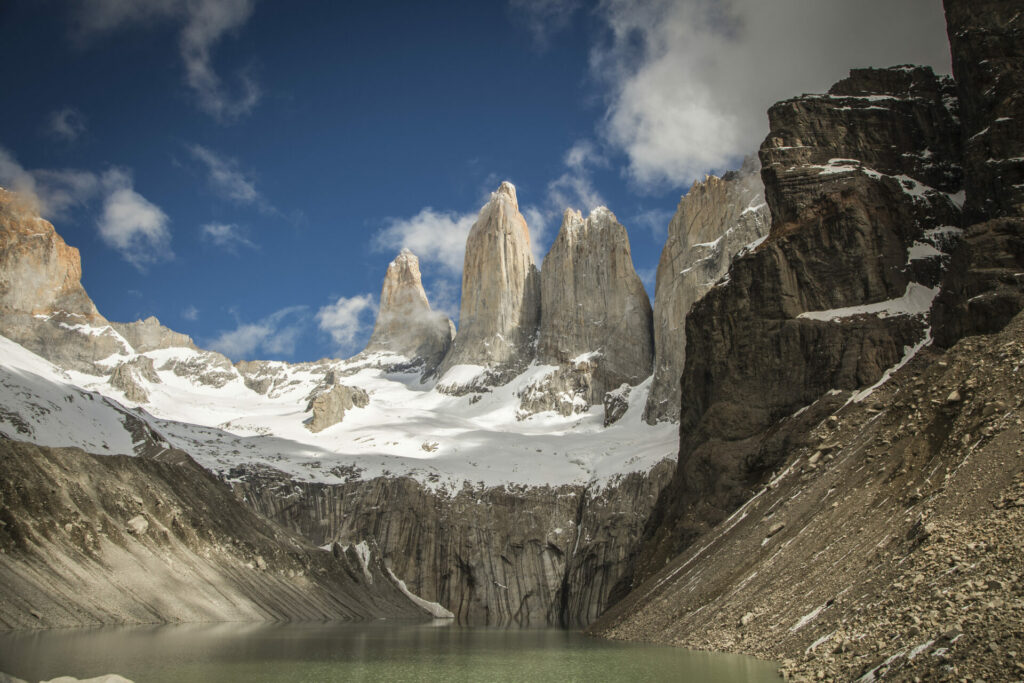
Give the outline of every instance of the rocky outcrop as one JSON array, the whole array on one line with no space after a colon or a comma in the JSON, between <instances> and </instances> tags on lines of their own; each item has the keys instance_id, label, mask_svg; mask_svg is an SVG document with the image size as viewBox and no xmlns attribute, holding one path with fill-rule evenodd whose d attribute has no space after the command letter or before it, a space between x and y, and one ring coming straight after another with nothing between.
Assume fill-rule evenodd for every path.
<instances>
[{"instance_id":1,"label":"rocky outcrop","mask_svg":"<svg viewBox=\"0 0 1024 683\"><path fill-rule=\"evenodd\" d=\"M966 200L964 216L964 239L955 253L934 312L937 343L948 346L966 335L999 331L1024 305L1024 132L1020 123L1024 120L1024 68L1024 15L1015 3L950 1L946 3L947 28L950 39L962 121Z\"/></svg>"},{"instance_id":2,"label":"rocky outcrop","mask_svg":"<svg viewBox=\"0 0 1024 683\"><path fill-rule=\"evenodd\" d=\"M770 132L761 149L762 175L773 222L766 242L734 260L727 278L695 304L686 320L687 359L682 378L679 467L650 523L641 573L653 570L735 509L787 454L787 435L774 425L831 391L867 388L929 340L928 311L941 277L944 226L959 225L959 133L952 82L926 68L857 69L823 96L805 96L776 104L769 110Z\"/></svg>"},{"instance_id":3,"label":"rocky outcrop","mask_svg":"<svg viewBox=\"0 0 1024 683\"><path fill-rule=\"evenodd\" d=\"M532 361L540 317L540 278L532 256L529 231L525 220L519 211L515 187L504 181L481 211L468 236L463 273L459 328L451 348L440 367L438 389L450 394L461 394L483 387L503 384L522 371Z\"/></svg>"},{"instance_id":4,"label":"rocky outcrop","mask_svg":"<svg viewBox=\"0 0 1024 683\"><path fill-rule=\"evenodd\" d=\"M375 552L369 559L337 545L328 553L257 515L236 500L228 488L182 453L176 463L134 457L90 455L76 449L54 449L10 441L0 441L0 575L5 597L0 603L0 624L5 628L76 627L97 625L218 621L311 620L426 617L391 580Z\"/></svg>"},{"instance_id":5,"label":"rocky outcrop","mask_svg":"<svg viewBox=\"0 0 1024 683\"><path fill-rule=\"evenodd\" d=\"M33 202L19 194L0 189L0 333L36 353L65 367L99 373L93 362L130 351L125 342L99 313L81 285L81 264L78 250L67 245L49 222L41 218Z\"/></svg>"},{"instance_id":6,"label":"rocky outcrop","mask_svg":"<svg viewBox=\"0 0 1024 683\"><path fill-rule=\"evenodd\" d=\"M111 323L112 327L128 342L136 353L143 353L154 350L179 347L198 349L188 335L176 332L162 325L154 315L143 320L139 320L132 323Z\"/></svg>"},{"instance_id":7,"label":"rocky outcrop","mask_svg":"<svg viewBox=\"0 0 1024 683\"><path fill-rule=\"evenodd\" d=\"M795 419L792 446L772 477L740 508L608 612L593 628L598 636L651 641L702 650L742 652L780 663L788 681L941 680L952 672L966 680L1013 680L1020 677L1019 654L1024 646L1021 568L1024 564L1024 410L1024 378L1018 369L1024 354L1024 316L1019 315L1000 333L964 339L948 350L925 349L864 401L845 402L849 394L824 398Z\"/></svg>"},{"instance_id":8,"label":"rocky outcrop","mask_svg":"<svg viewBox=\"0 0 1024 683\"><path fill-rule=\"evenodd\" d=\"M152 359L145 356L137 356L130 361L120 363L115 367L108 380L111 386L123 392L128 400L137 403L145 403L150 399L144 383L158 384L162 382L155 369Z\"/></svg>"},{"instance_id":9,"label":"rocky outcrop","mask_svg":"<svg viewBox=\"0 0 1024 683\"><path fill-rule=\"evenodd\" d=\"M422 284L418 258L409 249L404 249L388 266L380 297L380 306L373 332L364 353L391 353L404 357L422 365L425 378L433 373L450 348L454 334L454 325L443 314L432 311Z\"/></svg>"},{"instance_id":10,"label":"rocky outcrop","mask_svg":"<svg viewBox=\"0 0 1024 683\"><path fill-rule=\"evenodd\" d=\"M644 287L633 266L626 230L606 207L593 210L585 220L578 211L566 210L558 236L544 260L541 275L541 319L536 358L540 364L558 366L555 373L527 389L521 401L521 409L528 413L554 409L566 415L602 404L606 393L623 385L636 385L650 375L653 358L650 303Z\"/></svg>"},{"instance_id":11,"label":"rocky outcrop","mask_svg":"<svg viewBox=\"0 0 1024 683\"><path fill-rule=\"evenodd\" d=\"M660 489L671 475L672 463L665 460L648 473L629 474L601 488L584 486L465 488L453 496L437 493L409 478L379 478L333 486L292 481L284 475L263 470L238 470L231 474L238 495L256 510L305 536L315 544L368 542L377 545L397 576L405 581L415 594L449 608L463 624L584 625L593 620L621 595L623 575L630 563L638 535Z\"/></svg>"},{"instance_id":12,"label":"rocky outcrop","mask_svg":"<svg viewBox=\"0 0 1024 683\"><path fill-rule=\"evenodd\" d=\"M312 433L317 433L342 421L347 411L353 408L365 408L369 403L369 397L366 391L358 387L336 384L324 391L311 400L307 409L312 412L312 416L305 425Z\"/></svg>"},{"instance_id":13,"label":"rocky outcrop","mask_svg":"<svg viewBox=\"0 0 1024 683\"><path fill-rule=\"evenodd\" d=\"M745 248L752 248L767 234L771 219L760 176L760 163L756 157L747 157L739 171L727 173L721 177L709 176L693 185L681 199L668 228L668 237L658 265L654 309L654 376L644 412L645 420L651 424L663 421L678 421L680 406L680 379L685 363L686 344L685 319L691 307L725 275L734 256Z\"/></svg>"}]
</instances>

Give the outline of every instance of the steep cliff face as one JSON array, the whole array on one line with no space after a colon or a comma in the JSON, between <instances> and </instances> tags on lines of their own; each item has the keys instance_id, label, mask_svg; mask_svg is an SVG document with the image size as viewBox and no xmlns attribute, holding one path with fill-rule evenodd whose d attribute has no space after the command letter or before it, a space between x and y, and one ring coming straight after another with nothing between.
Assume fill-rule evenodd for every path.
<instances>
[{"instance_id":1,"label":"steep cliff face","mask_svg":"<svg viewBox=\"0 0 1024 683\"><path fill-rule=\"evenodd\" d=\"M154 350L179 347L193 349L197 348L189 335L176 332L162 325L155 316L150 316L145 319L129 323L111 323L112 327L128 342L136 353L143 353Z\"/></svg>"},{"instance_id":2,"label":"steep cliff face","mask_svg":"<svg viewBox=\"0 0 1024 683\"><path fill-rule=\"evenodd\" d=\"M964 216L964 239L955 253L934 312L937 343L947 347L965 335L994 332L1000 330L1024 305L1024 143L1024 98L1020 97L1024 87L1024 15L1014 2L948 2L945 7L965 143L964 162L966 201Z\"/></svg>"},{"instance_id":3,"label":"steep cliff face","mask_svg":"<svg viewBox=\"0 0 1024 683\"><path fill-rule=\"evenodd\" d=\"M5 598L0 603L0 623L5 628L73 627L107 624L200 621L363 619L385 617L426 618L428 614L408 600L381 566L337 545L327 553L253 513L235 499L228 488L179 451L171 461L121 456L93 456L76 449L54 449L0 439L0 572Z\"/></svg>"},{"instance_id":4,"label":"steep cliff face","mask_svg":"<svg viewBox=\"0 0 1024 683\"><path fill-rule=\"evenodd\" d=\"M466 393L474 388L505 383L524 369L532 361L540 315L540 278L532 256L529 231L525 220L519 211L515 187L504 181L481 211L468 236L463 273L459 329L451 348L440 367L438 389L453 394Z\"/></svg>"},{"instance_id":5,"label":"steep cliff face","mask_svg":"<svg viewBox=\"0 0 1024 683\"><path fill-rule=\"evenodd\" d=\"M541 275L541 318L537 355L539 364L557 366L557 370L525 391L520 407L527 413L552 410L568 415L602 404L606 393L623 385L636 385L650 375L653 356L650 301L633 266L626 230L607 208L595 209L585 220L578 211L566 210L558 236L544 260Z\"/></svg>"},{"instance_id":6,"label":"steep cliff face","mask_svg":"<svg viewBox=\"0 0 1024 683\"><path fill-rule=\"evenodd\" d=\"M422 284L418 258L408 248L404 250L389 264L381 291L379 311L372 335L365 349L366 353L384 352L406 357L412 361L422 363L425 376L433 373L451 346L453 329L452 323L442 314L432 311Z\"/></svg>"},{"instance_id":7,"label":"steep cliff face","mask_svg":"<svg viewBox=\"0 0 1024 683\"><path fill-rule=\"evenodd\" d=\"M124 341L99 313L81 284L81 264L78 250L67 245L50 223L40 217L35 206L26 197L0 189L0 333L51 360L86 371L93 371L92 362L119 353L127 353Z\"/></svg>"},{"instance_id":8,"label":"steep cliff face","mask_svg":"<svg viewBox=\"0 0 1024 683\"><path fill-rule=\"evenodd\" d=\"M760 176L760 163L756 157L749 157L739 171L726 174L721 178L710 176L701 182L696 182L681 199L668 228L668 236L658 265L654 309L654 376L644 414L650 424L662 421L678 421L680 405L680 379L685 363L686 342L685 319L691 308L726 272L735 255L746 247L751 247L768 232L770 217Z\"/></svg>"},{"instance_id":9,"label":"steep cliff face","mask_svg":"<svg viewBox=\"0 0 1024 683\"><path fill-rule=\"evenodd\" d=\"M648 527L650 542L641 561L641 573L654 569L742 503L752 490L784 457L788 446L786 430L772 426L834 389L854 390L869 386L931 339L927 313L936 294L949 238L959 223L959 133L952 82L924 68L857 69L825 95L801 97L774 105L769 112L771 130L761 149L762 175L773 221L767 241L734 261L727 277L693 307L686 323L688 357L683 375L679 467Z\"/></svg>"},{"instance_id":10,"label":"steep cliff face","mask_svg":"<svg viewBox=\"0 0 1024 683\"><path fill-rule=\"evenodd\" d=\"M641 529L661 487L669 477L673 465L666 460L646 474L633 473L598 490L583 486L474 488L467 486L453 496L438 494L409 478L379 478L336 486L299 483L269 471L236 471L236 493L257 511L302 534L318 545L331 542L353 544L365 541L378 547L391 568L417 595L448 607L463 624L584 625L595 619L622 590L614 590L629 565Z\"/></svg>"}]
</instances>

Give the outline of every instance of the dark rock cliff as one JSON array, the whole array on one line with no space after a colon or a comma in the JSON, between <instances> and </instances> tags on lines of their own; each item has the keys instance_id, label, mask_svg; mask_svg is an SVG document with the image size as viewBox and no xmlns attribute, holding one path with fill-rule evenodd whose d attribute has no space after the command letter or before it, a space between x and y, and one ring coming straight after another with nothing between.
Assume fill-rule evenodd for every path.
<instances>
[{"instance_id":1,"label":"dark rock cliff","mask_svg":"<svg viewBox=\"0 0 1024 683\"><path fill-rule=\"evenodd\" d=\"M679 465L672 483L666 488L645 532L647 540L638 568L640 577L649 573L735 509L780 462L792 445L787 430L772 426L834 389L854 390L872 385L890 368L929 339L927 311L939 283L950 226L960 225L960 139L953 82L921 67L855 70L826 94L805 96L775 104L769 112L770 132L760 151L765 192L772 215L771 234L758 248L734 261L727 277L692 308L686 324L687 360L683 375Z\"/></svg>"},{"instance_id":2,"label":"dark rock cliff","mask_svg":"<svg viewBox=\"0 0 1024 683\"><path fill-rule=\"evenodd\" d=\"M478 625L584 625L591 622L622 594L620 583L632 558L640 533L660 490L671 474L671 462L665 460L648 474L633 473L598 490L586 486L465 488L452 497L433 492L409 478L381 478L335 486L297 483L278 473L263 471L236 472L235 492L258 512L302 534L316 544L369 542L379 547L387 563L415 594L446 606L463 623Z\"/></svg>"}]
</instances>

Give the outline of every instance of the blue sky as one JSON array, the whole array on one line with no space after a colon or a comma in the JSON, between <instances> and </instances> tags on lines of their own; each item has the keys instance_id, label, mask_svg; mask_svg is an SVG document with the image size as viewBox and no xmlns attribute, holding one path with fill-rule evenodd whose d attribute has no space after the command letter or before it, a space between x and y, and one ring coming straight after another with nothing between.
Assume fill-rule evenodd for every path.
<instances>
[{"instance_id":1,"label":"blue sky","mask_svg":"<svg viewBox=\"0 0 1024 683\"><path fill-rule=\"evenodd\" d=\"M854 66L924 63L949 72L940 1L667 0L586 2L581 0L427 3L275 2L271 0L10 0L0 5L0 74L6 94L0 113L0 185L37 195L42 212L82 255L84 285L105 317L123 322L150 315L233 358L305 360L356 353L369 336L385 266L404 244L417 253L434 306L457 314L463 239L482 203L504 178L514 182L540 258L555 237L563 209L609 205L629 231L636 266L653 294L653 275L674 207L694 178L735 167L767 133L766 107L779 98L825 89Z\"/></svg>"}]
</instances>

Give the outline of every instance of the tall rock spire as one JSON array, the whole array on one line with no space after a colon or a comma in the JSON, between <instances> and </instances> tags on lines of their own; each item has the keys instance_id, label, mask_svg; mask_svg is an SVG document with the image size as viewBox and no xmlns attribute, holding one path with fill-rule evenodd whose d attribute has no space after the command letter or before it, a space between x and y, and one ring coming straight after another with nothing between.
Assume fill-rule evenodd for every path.
<instances>
[{"instance_id":1,"label":"tall rock spire","mask_svg":"<svg viewBox=\"0 0 1024 683\"><path fill-rule=\"evenodd\" d=\"M389 352L422 362L426 374L432 373L450 347L453 333L453 325L443 314L432 311L422 284L418 258L408 249L403 249L388 266L381 292L379 310L372 335L364 352Z\"/></svg>"},{"instance_id":2,"label":"tall rock spire","mask_svg":"<svg viewBox=\"0 0 1024 683\"><path fill-rule=\"evenodd\" d=\"M544 260L541 276L542 315L537 354L539 363L560 366L558 370L524 392L522 407L525 412L553 409L567 415L603 402L606 392L617 389L623 384L636 385L651 374L653 360L652 311L648 296L633 266L626 230L606 207L598 207L584 219L580 212L569 209L565 212L559 234Z\"/></svg>"},{"instance_id":3,"label":"tall rock spire","mask_svg":"<svg viewBox=\"0 0 1024 683\"><path fill-rule=\"evenodd\" d=\"M532 257L529 230L525 220L519 211L515 188L510 182L503 182L481 211L468 236L463 273L459 329L451 349L441 365L439 389L448 393L465 393L477 386L502 384L526 367L531 360L540 316L539 274Z\"/></svg>"}]
</instances>

